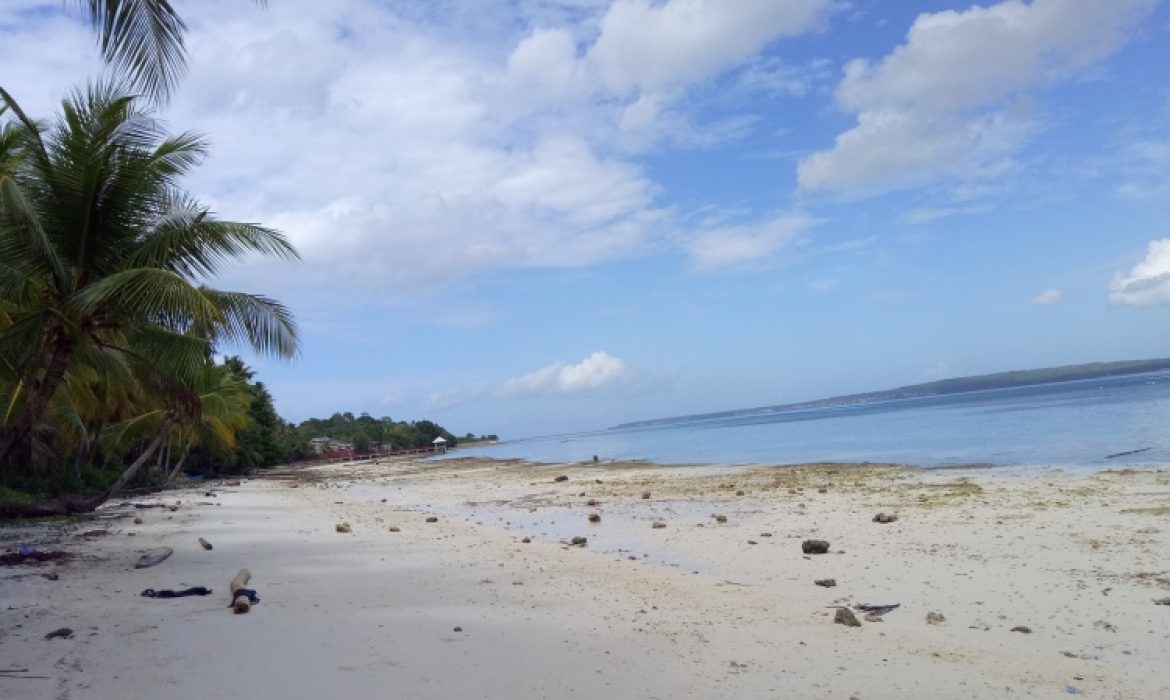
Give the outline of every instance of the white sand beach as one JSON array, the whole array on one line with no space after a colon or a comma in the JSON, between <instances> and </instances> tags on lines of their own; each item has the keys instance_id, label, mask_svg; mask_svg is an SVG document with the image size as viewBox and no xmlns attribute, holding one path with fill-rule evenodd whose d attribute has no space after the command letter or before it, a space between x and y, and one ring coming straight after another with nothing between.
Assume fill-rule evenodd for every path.
<instances>
[{"instance_id":1,"label":"white sand beach","mask_svg":"<svg viewBox=\"0 0 1170 700\"><path fill-rule=\"evenodd\" d=\"M459 460L330 467L168 492L143 502L181 503L177 509L114 507L88 522L0 528L5 552L24 544L71 553L68 561L0 567L0 698L33 698L833 698L1170 698L1170 605L1154 604L1170 593L1170 472L1150 470L1073 473L1044 470L918 470L889 467L738 468L566 465ZM245 566L262 601L244 616L231 613L226 584ZM856 628L834 623L835 607L862 603L901 606ZM141 590L191 587L213 588L207 597L143 599ZM140 551L166 545L175 553L156 567L134 569ZM811 537L830 541L828 554L805 555L800 544ZM72 638L44 638L62 626L73 630ZM899 516L889 524L872 522L878 511ZM574 535L589 538L584 547L566 544Z\"/></svg>"}]
</instances>

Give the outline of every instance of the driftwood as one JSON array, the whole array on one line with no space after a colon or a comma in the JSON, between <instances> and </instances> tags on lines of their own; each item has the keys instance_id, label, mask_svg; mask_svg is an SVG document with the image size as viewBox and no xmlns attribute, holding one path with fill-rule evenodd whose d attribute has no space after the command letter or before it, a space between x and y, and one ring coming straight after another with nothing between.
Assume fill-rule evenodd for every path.
<instances>
[{"instance_id":1,"label":"driftwood","mask_svg":"<svg viewBox=\"0 0 1170 700\"><path fill-rule=\"evenodd\" d=\"M201 537L197 540L204 550L212 550L213 548L212 544L203 538Z\"/></svg>"},{"instance_id":2,"label":"driftwood","mask_svg":"<svg viewBox=\"0 0 1170 700\"><path fill-rule=\"evenodd\" d=\"M240 614L247 613L250 609L251 605L251 601L249 597L245 595L237 595L237 591L245 589L250 580L251 576L250 572L246 569L241 569L234 579L229 583L229 589L232 596L232 608L236 614Z\"/></svg>"},{"instance_id":3,"label":"driftwood","mask_svg":"<svg viewBox=\"0 0 1170 700\"><path fill-rule=\"evenodd\" d=\"M135 567L137 569L149 568L158 564L170 557L173 553L173 549L166 547L162 547L156 549L148 550L141 555Z\"/></svg>"}]
</instances>

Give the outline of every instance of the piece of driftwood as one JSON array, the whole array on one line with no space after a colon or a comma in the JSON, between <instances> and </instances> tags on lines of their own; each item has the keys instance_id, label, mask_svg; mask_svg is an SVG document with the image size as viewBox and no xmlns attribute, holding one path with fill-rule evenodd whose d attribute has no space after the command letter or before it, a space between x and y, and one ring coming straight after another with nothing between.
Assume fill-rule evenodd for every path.
<instances>
[{"instance_id":1,"label":"piece of driftwood","mask_svg":"<svg viewBox=\"0 0 1170 700\"><path fill-rule=\"evenodd\" d=\"M229 585L229 589L233 598L232 603L232 608L236 614L241 614L249 612L251 605L251 601L249 597L245 595L237 595L237 591L245 589L250 580L251 575L248 569L241 569Z\"/></svg>"},{"instance_id":2,"label":"piece of driftwood","mask_svg":"<svg viewBox=\"0 0 1170 700\"><path fill-rule=\"evenodd\" d=\"M140 556L135 566L136 569L140 569L152 567L164 561L173 554L173 549L166 547L159 548L148 550Z\"/></svg>"},{"instance_id":3,"label":"piece of driftwood","mask_svg":"<svg viewBox=\"0 0 1170 700\"><path fill-rule=\"evenodd\" d=\"M212 550L213 548L212 544L203 538L201 537L197 540L204 550Z\"/></svg>"}]
</instances>

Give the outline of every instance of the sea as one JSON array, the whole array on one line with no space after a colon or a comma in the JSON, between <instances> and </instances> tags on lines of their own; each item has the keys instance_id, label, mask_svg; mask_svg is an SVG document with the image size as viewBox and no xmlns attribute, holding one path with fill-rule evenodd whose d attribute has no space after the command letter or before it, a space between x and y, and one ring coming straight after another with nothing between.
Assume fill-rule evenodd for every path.
<instances>
[{"instance_id":1,"label":"sea","mask_svg":"<svg viewBox=\"0 0 1170 700\"><path fill-rule=\"evenodd\" d=\"M965 393L801 410L766 410L721 417L685 417L646 425L515 440L454 450L446 457L520 458L537 462L612 461L637 460L660 464L795 464L821 462L854 463L891 463L923 467L973 466L1086 468L1093 469L1132 466L1170 466L1170 372L1156 372Z\"/></svg>"}]
</instances>

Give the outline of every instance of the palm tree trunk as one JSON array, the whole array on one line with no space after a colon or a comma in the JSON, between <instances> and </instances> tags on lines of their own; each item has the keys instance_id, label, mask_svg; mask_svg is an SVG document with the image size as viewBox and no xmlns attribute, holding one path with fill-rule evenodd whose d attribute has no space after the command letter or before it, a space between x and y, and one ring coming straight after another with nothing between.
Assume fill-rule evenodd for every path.
<instances>
[{"instance_id":1,"label":"palm tree trunk","mask_svg":"<svg viewBox=\"0 0 1170 700\"><path fill-rule=\"evenodd\" d=\"M179 460L175 466L171 471L163 487L169 487L180 472L189 453L189 447L183 451L183 452Z\"/></svg>"},{"instance_id":2,"label":"palm tree trunk","mask_svg":"<svg viewBox=\"0 0 1170 700\"><path fill-rule=\"evenodd\" d=\"M154 440L142 454L130 465L124 471L118 479L104 494L105 500L112 498L118 494L136 475L140 469L163 443L169 433L172 421L168 419Z\"/></svg>"},{"instance_id":3,"label":"palm tree trunk","mask_svg":"<svg viewBox=\"0 0 1170 700\"><path fill-rule=\"evenodd\" d=\"M29 386L28 398L19 418L14 426L0 437L0 462L6 461L16 448L24 443L37 425L42 421L52 397L62 382L73 351L73 342L66 338L61 338L55 343L43 378Z\"/></svg>"}]
</instances>

